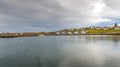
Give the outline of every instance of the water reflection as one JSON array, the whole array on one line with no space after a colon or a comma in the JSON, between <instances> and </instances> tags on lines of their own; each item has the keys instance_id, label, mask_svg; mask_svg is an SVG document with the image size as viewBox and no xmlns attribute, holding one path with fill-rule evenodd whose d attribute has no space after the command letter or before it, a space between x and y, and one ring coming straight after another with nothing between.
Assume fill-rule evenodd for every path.
<instances>
[{"instance_id":1,"label":"water reflection","mask_svg":"<svg viewBox=\"0 0 120 67\"><path fill-rule=\"evenodd\" d=\"M120 52L120 45L119 47L120 41L120 36L107 36L103 35L95 36L96 35L89 36L85 35L87 36L62 36L58 37L54 36L46 37L31 37L23 38L5 39L1 39L0 42L0 67L120 67L119 61L120 63L120 56L119 58Z\"/></svg>"},{"instance_id":2,"label":"water reflection","mask_svg":"<svg viewBox=\"0 0 120 67\"><path fill-rule=\"evenodd\" d=\"M97 66L103 66L105 58L103 53L102 48L99 47L99 45L95 46L92 46L92 47L88 45L87 46L83 46L75 45L77 46L72 46L68 48L69 47L64 48L64 51L63 49L65 56L65 58L61 61L60 66L61 67L82 67Z\"/></svg>"}]
</instances>

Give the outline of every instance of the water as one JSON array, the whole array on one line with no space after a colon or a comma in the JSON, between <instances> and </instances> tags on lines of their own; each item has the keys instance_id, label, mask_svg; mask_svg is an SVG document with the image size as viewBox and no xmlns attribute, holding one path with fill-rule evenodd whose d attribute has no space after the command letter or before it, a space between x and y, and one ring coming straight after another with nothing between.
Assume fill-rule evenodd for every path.
<instances>
[{"instance_id":1,"label":"water","mask_svg":"<svg viewBox=\"0 0 120 67\"><path fill-rule=\"evenodd\" d=\"M83 35L79 36L56 36L38 37L26 37L16 38L0 39L0 67L120 67L120 36L116 35L116 36L109 35L111 36L103 35L90 35L86 36Z\"/></svg>"}]
</instances>

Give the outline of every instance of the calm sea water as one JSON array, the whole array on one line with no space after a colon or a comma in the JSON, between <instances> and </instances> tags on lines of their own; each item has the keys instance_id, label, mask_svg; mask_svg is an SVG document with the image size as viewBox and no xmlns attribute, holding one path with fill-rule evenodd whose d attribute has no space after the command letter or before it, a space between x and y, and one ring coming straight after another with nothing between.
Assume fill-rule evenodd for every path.
<instances>
[{"instance_id":1,"label":"calm sea water","mask_svg":"<svg viewBox=\"0 0 120 67\"><path fill-rule=\"evenodd\" d=\"M55 36L37 37L26 37L16 38L12 38L0 39L0 67L120 67L120 36L115 36L109 35L111 36L103 35L90 35L86 36L83 35L79 36Z\"/></svg>"}]
</instances>

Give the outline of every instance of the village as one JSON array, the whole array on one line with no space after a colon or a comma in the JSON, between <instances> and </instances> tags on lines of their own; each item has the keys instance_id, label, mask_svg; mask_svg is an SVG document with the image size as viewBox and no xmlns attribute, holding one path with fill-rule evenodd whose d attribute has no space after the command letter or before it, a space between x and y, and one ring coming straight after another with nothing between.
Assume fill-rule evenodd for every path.
<instances>
[{"instance_id":1,"label":"village","mask_svg":"<svg viewBox=\"0 0 120 67\"><path fill-rule=\"evenodd\" d=\"M98 35L107 34L120 34L120 27L116 22L113 26L99 27L94 27L96 26L90 27L81 28L75 29L69 29L61 30L56 32L56 35L74 35L87 34L100 34Z\"/></svg>"}]
</instances>

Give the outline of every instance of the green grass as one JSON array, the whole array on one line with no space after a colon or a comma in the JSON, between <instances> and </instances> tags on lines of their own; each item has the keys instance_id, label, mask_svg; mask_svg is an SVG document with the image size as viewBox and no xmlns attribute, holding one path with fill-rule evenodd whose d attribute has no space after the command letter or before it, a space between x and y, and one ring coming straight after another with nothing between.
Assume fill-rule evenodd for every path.
<instances>
[{"instance_id":1,"label":"green grass","mask_svg":"<svg viewBox=\"0 0 120 67\"><path fill-rule=\"evenodd\" d=\"M120 33L120 30L87 30L87 33L90 34L109 34L116 33Z\"/></svg>"}]
</instances>

